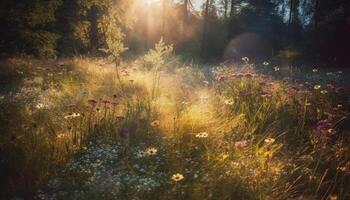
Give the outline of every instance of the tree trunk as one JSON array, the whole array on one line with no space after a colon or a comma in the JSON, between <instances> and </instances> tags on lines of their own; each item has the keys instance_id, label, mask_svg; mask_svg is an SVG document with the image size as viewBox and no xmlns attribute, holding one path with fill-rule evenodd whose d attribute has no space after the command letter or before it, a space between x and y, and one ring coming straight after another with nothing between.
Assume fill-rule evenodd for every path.
<instances>
[{"instance_id":1,"label":"tree trunk","mask_svg":"<svg viewBox=\"0 0 350 200\"><path fill-rule=\"evenodd\" d=\"M90 50L93 55L97 53L98 45L99 41L98 40L98 10L97 6L92 6L89 12L88 17L89 20L91 25L90 32Z\"/></svg>"},{"instance_id":2,"label":"tree trunk","mask_svg":"<svg viewBox=\"0 0 350 200\"><path fill-rule=\"evenodd\" d=\"M165 41L165 32L166 16L167 4L166 0L163 0L162 3L162 37Z\"/></svg>"},{"instance_id":3,"label":"tree trunk","mask_svg":"<svg viewBox=\"0 0 350 200\"><path fill-rule=\"evenodd\" d=\"M224 0L224 18L227 19L228 7L228 0Z\"/></svg>"},{"instance_id":4,"label":"tree trunk","mask_svg":"<svg viewBox=\"0 0 350 200\"><path fill-rule=\"evenodd\" d=\"M183 16L182 31L182 35L184 39L185 37L187 24L188 14L188 6L189 0L184 0L183 11Z\"/></svg>"},{"instance_id":5,"label":"tree trunk","mask_svg":"<svg viewBox=\"0 0 350 200\"><path fill-rule=\"evenodd\" d=\"M314 20L313 24L314 22L313 28L316 29L317 29L319 24L320 8L321 3L320 0L316 0L315 5L314 15L313 19L314 17L313 22Z\"/></svg>"},{"instance_id":6,"label":"tree trunk","mask_svg":"<svg viewBox=\"0 0 350 200\"><path fill-rule=\"evenodd\" d=\"M235 4L235 0L231 0L231 4L230 17L232 18L234 16L235 12L235 7L234 9Z\"/></svg>"},{"instance_id":7,"label":"tree trunk","mask_svg":"<svg viewBox=\"0 0 350 200\"><path fill-rule=\"evenodd\" d=\"M209 12L209 6L210 0L206 0L205 11L203 25L203 33L202 38L201 51L201 55L204 56L204 53L206 49L206 39L207 25L208 21L207 23Z\"/></svg>"},{"instance_id":8,"label":"tree trunk","mask_svg":"<svg viewBox=\"0 0 350 200\"><path fill-rule=\"evenodd\" d=\"M344 0L344 9L343 7L344 11L344 21L346 26L350 26L350 14L349 16L350 10L350 0Z\"/></svg>"}]
</instances>

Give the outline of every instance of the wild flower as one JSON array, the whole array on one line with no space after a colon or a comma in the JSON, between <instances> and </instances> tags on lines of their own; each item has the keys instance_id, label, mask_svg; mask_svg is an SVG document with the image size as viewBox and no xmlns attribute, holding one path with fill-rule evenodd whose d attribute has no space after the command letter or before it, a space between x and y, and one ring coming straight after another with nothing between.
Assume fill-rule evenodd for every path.
<instances>
[{"instance_id":1,"label":"wild flower","mask_svg":"<svg viewBox=\"0 0 350 200\"><path fill-rule=\"evenodd\" d=\"M264 66L268 66L270 64L266 61L264 62L263 63Z\"/></svg>"},{"instance_id":2,"label":"wild flower","mask_svg":"<svg viewBox=\"0 0 350 200\"><path fill-rule=\"evenodd\" d=\"M118 131L117 134L119 137L126 139L129 135L129 131L125 129L122 129Z\"/></svg>"},{"instance_id":3,"label":"wild flower","mask_svg":"<svg viewBox=\"0 0 350 200\"><path fill-rule=\"evenodd\" d=\"M108 100L104 100L106 99L102 100L101 102L106 105L112 103Z\"/></svg>"},{"instance_id":4,"label":"wild flower","mask_svg":"<svg viewBox=\"0 0 350 200\"><path fill-rule=\"evenodd\" d=\"M337 87L336 89L336 93L341 94L345 93L346 91L344 87Z\"/></svg>"},{"instance_id":5,"label":"wild flower","mask_svg":"<svg viewBox=\"0 0 350 200\"><path fill-rule=\"evenodd\" d=\"M224 104L229 105L233 105L234 103L234 101L232 100L226 100L225 99Z\"/></svg>"},{"instance_id":6,"label":"wild flower","mask_svg":"<svg viewBox=\"0 0 350 200\"><path fill-rule=\"evenodd\" d=\"M125 118L124 116L116 116L116 120L119 122L123 121Z\"/></svg>"},{"instance_id":7,"label":"wild flower","mask_svg":"<svg viewBox=\"0 0 350 200\"><path fill-rule=\"evenodd\" d=\"M320 93L323 94L327 94L329 92L326 90L321 90Z\"/></svg>"},{"instance_id":8,"label":"wild flower","mask_svg":"<svg viewBox=\"0 0 350 200\"><path fill-rule=\"evenodd\" d=\"M160 121L158 120L154 120L156 121L152 121L151 124L152 127L156 127L160 125Z\"/></svg>"},{"instance_id":9,"label":"wild flower","mask_svg":"<svg viewBox=\"0 0 350 200\"><path fill-rule=\"evenodd\" d=\"M272 96L271 93L266 92L262 92L260 93L261 97L265 98L266 97L271 97Z\"/></svg>"},{"instance_id":10,"label":"wild flower","mask_svg":"<svg viewBox=\"0 0 350 200\"><path fill-rule=\"evenodd\" d=\"M243 62L248 63L249 62L249 58L247 57L242 57L242 61L245 61Z\"/></svg>"},{"instance_id":11,"label":"wild flower","mask_svg":"<svg viewBox=\"0 0 350 200\"><path fill-rule=\"evenodd\" d=\"M93 99L89 99L88 102L89 105L94 106L97 104L97 101Z\"/></svg>"},{"instance_id":12,"label":"wild flower","mask_svg":"<svg viewBox=\"0 0 350 200\"><path fill-rule=\"evenodd\" d=\"M280 68L276 66L272 69L274 69L274 71L280 71Z\"/></svg>"},{"instance_id":13,"label":"wild flower","mask_svg":"<svg viewBox=\"0 0 350 200\"><path fill-rule=\"evenodd\" d=\"M314 89L317 90L321 88L321 85L314 85Z\"/></svg>"},{"instance_id":14,"label":"wild flower","mask_svg":"<svg viewBox=\"0 0 350 200\"><path fill-rule=\"evenodd\" d=\"M188 105L190 103L186 101L182 101L181 104L186 105Z\"/></svg>"},{"instance_id":15,"label":"wild flower","mask_svg":"<svg viewBox=\"0 0 350 200\"><path fill-rule=\"evenodd\" d=\"M151 148L147 148L146 151L149 156L153 156L156 155L158 150L156 148L150 147Z\"/></svg>"},{"instance_id":16,"label":"wild flower","mask_svg":"<svg viewBox=\"0 0 350 200\"><path fill-rule=\"evenodd\" d=\"M225 76L219 76L218 79L218 81L224 81L228 78Z\"/></svg>"},{"instance_id":17,"label":"wild flower","mask_svg":"<svg viewBox=\"0 0 350 200\"><path fill-rule=\"evenodd\" d=\"M64 119L71 119L76 118L81 116L80 113L76 113L75 112L71 113L67 114L69 115L64 116Z\"/></svg>"},{"instance_id":18,"label":"wild flower","mask_svg":"<svg viewBox=\"0 0 350 200\"><path fill-rule=\"evenodd\" d=\"M221 154L220 159L221 160L225 160L229 157L229 153L225 152L226 153Z\"/></svg>"},{"instance_id":19,"label":"wild flower","mask_svg":"<svg viewBox=\"0 0 350 200\"><path fill-rule=\"evenodd\" d=\"M59 134L57 134L56 137L58 139L63 139L65 136L65 134L61 133Z\"/></svg>"},{"instance_id":20,"label":"wild flower","mask_svg":"<svg viewBox=\"0 0 350 200\"><path fill-rule=\"evenodd\" d=\"M237 73L235 76L239 78L245 77L243 76L246 74L243 73Z\"/></svg>"},{"instance_id":21,"label":"wild flower","mask_svg":"<svg viewBox=\"0 0 350 200\"><path fill-rule=\"evenodd\" d=\"M138 151L136 155L137 158L142 158L146 156L147 156L147 152L143 151Z\"/></svg>"},{"instance_id":22,"label":"wild flower","mask_svg":"<svg viewBox=\"0 0 350 200\"><path fill-rule=\"evenodd\" d=\"M203 132L196 134L196 137L199 138L207 138L208 137L208 133L206 132Z\"/></svg>"},{"instance_id":23,"label":"wild flower","mask_svg":"<svg viewBox=\"0 0 350 200\"><path fill-rule=\"evenodd\" d=\"M317 124L317 130L321 131L323 130L327 130L331 127L331 123L327 120L320 120Z\"/></svg>"},{"instance_id":24,"label":"wild flower","mask_svg":"<svg viewBox=\"0 0 350 200\"><path fill-rule=\"evenodd\" d=\"M174 174L173 174L171 178L172 180L176 182L180 181L184 179L184 176L182 174L178 173Z\"/></svg>"},{"instance_id":25,"label":"wild flower","mask_svg":"<svg viewBox=\"0 0 350 200\"><path fill-rule=\"evenodd\" d=\"M310 106L313 105L309 102L305 102L305 106Z\"/></svg>"},{"instance_id":26,"label":"wild flower","mask_svg":"<svg viewBox=\"0 0 350 200\"><path fill-rule=\"evenodd\" d=\"M332 135L336 133L336 130L332 128L331 128L327 130L328 133Z\"/></svg>"},{"instance_id":27,"label":"wild flower","mask_svg":"<svg viewBox=\"0 0 350 200\"><path fill-rule=\"evenodd\" d=\"M264 142L270 144L275 142L275 140L276 139L269 137L265 139Z\"/></svg>"},{"instance_id":28,"label":"wild flower","mask_svg":"<svg viewBox=\"0 0 350 200\"><path fill-rule=\"evenodd\" d=\"M35 107L40 110L41 109L45 108L46 106L44 104L40 103L38 103Z\"/></svg>"},{"instance_id":29,"label":"wild flower","mask_svg":"<svg viewBox=\"0 0 350 200\"><path fill-rule=\"evenodd\" d=\"M312 72L314 72L314 73L318 72L318 69L313 69Z\"/></svg>"},{"instance_id":30,"label":"wild flower","mask_svg":"<svg viewBox=\"0 0 350 200\"><path fill-rule=\"evenodd\" d=\"M247 146L247 140L240 140L242 141L238 141L234 143L235 147L238 148L243 148Z\"/></svg>"},{"instance_id":31,"label":"wild flower","mask_svg":"<svg viewBox=\"0 0 350 200\"><path fill-rule=\"evenodd\" d=\"M246 78L252 78L253 76L253 74L251 73L245 73L244 76Z\"/></svg>"}]
</instances>

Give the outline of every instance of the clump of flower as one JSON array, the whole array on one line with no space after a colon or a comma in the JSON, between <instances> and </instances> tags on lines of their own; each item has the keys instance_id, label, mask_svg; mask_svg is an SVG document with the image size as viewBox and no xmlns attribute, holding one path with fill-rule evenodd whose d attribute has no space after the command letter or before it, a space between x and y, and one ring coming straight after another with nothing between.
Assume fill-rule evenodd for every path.
<instances>
[{"instance_id":1,"label":"clump of flower","mask_svg":"<svg viewBox=\"0 0 350 200\"><path fill-rule=\"evenodd\" d=\"M57 134L56 137L58 139L63 139L65 136L65 134L61 133L59 134Z\"/></svg>"},{"instance_id":2,"label":"clump of flower","mask_svg":"<svg viewBox=\"0 0 350 200\"><path fill-rule=\"evenodd\" d=\"M174 174L173 174L171 178L172 180L176 182L180 181L184 179L184 176L182 174L178 173Z\"/></svg>"},{"instance_id":3,"label":"clump of flower","mask_svg":"<svg viewBox=\"0 0 350 200\"><path fill-rule=\"evenodd\" d=\"M320 120L317 124L317 130L321 131L323 130L327 130L331 127L331 123L327 120Z\"/></svg>"},{"instance_id":4,"label":"clump of flower","mask_svg":"<svg viewBox=\"0 0 350 200\"><path fill-rule=\"evenodd\" d=\"M129 131L125 129L122 129L118 131L117 134L118 136L125 139L126 138L129 136Z\"/></svg>"},{"instance_id":5,"label":"clump of flower","mask_svg":"<svg viewBox=\"0 0 350 200\"><path fill-rule=\"evenodd\" d=\"M72 112L74 113L68 113L68 115L64 116L64 119L71 119L76 118L81 116L80 113Z\"/></svg>"},{"instance_id":6,"label":"clump of flower","mask_svg":"<svg viewBox=\"0 0 350 200\"><path fill-rule=\"evenodd\" d=\"M272 96L271 93L266 92L262 92L260 93L261 97L265 98L266 97L271 97Z\"/></svg>"},{"instance_id":7,"label":"clump of flower","mask_svg":"<svg viewBox=\"0 0 350 200\"><path fill-rule=\"evenodd\" d=\"M157 154L158 150L156 148L152 147L148 148L147 147L146 151L149 156L153 156Z\"/></svg>"},{"instance_id":8,"label":"clump of flower","mask_svg":"<svg viewBox=\"0 0 350 200\"><path fill-rule=\"evenodd\" d=\"M160 125L160 121L158 120L154 120L156 121L152 121L151 124L152 127L156 127Z\"/></svg>"},{"instance_id":9,"label":"clump of flower","mask_svg":"<svg viewBox=\"0 0 350 200\"><path fill-rule=\"evenodd\" d=\"M207 138L208 137L208 133L206 132L203 132L196 134L196 137L199 138Z\"/></svg>"},{"instance_id":10,"label":"clump of flower","mask_svg":"<svg viewBox=\"0 0 350 200\"><path fill-rule=\"evenodd\" d=\"M226 100L223 102L227 105L233 105L234 103L234 101L232 100Z\"/></svg>"},{"instance_id":11,"label":"clump of flower","mask_svg":"<svg viewBox=\"0 0 350 200\"><path fill-rule=\"evenodd\" d=\"M94 106L97 104L97 101L93 99L89 99L88 102L89 105Z\"/></svg>"},{"instance_id":12,"label":"clump of flower","mask_svg":"<svg viewBox=\"0 0 350 200\"><path fill-rule=\"evenodd\" d=\"M220 159L221 160L225 160L229 157L229 153L225 152L226 153L221 154Z\"/></svg>"},{"instance_id":13,"label":"clump of flower","mask_svg":"<svg viewBox=\"0 0 350 200\"><path fill-rule=\"evenodd\" d=\"M336 133L336 130L332 128L331 128L327 130L328 133L332 135Z\"/></svg>"},{"instance_id":14,"label":"clump of flower","mask_svg":"<svg viewBox=\"0 0 350 200\"><path fill-rule=\"evenodd\" d=\"M247 146L247 140L240 140L242 141L238 141L234 143L235 147L238 148L243 148Z\"/></svg>"},{"instance_id":15,"label":"clump of flower","mask_svg":"<svg viewBox=\"0 0 350 200\"><path fill-rule=\"evenodd\" d=\"M41 109L45 108L46 106L44 104L40 103L38 103L35 107L40 110Z\"/></svg>"},{"instance_id":16,"label":"clump of flower","mask_svg":"<svg viewBox=\"0 0 350 200\"><path fill-rule=\"evenodd\" d=\"M274 66L274 71L280 71L280 68L276 66L275 68Z\"/></svg>"},{"instance_id":17,"label":"clump of flower","mask_svg":"<svg viewBox=\"0 0 350 200\"><path fill-rule=\"evenodd\" d=\"M275 140L276 139L269 137L265 139L264 142L270 144L275 142Z\"/></svg>"},{"instance_id":18,"label":"clump of flower","mask_svg":"<svg viewBox=\"0 0 350 200\"><path fill-rule=\"evenodd\" d=\"M142 158L146 156L147 156L147 152L143 151L138 151L136 155L137 158Z\"/></svg>"},{"instance_id":19,"label":"clump of flower","mask_svg":"<svg viewBox=\"0 0 350 200\"><path fill-rule=\"evenodd\" d=\"M124 116L116 116L116 120L119 122L123 121L125 118Z\"/></svg>"},{"instance_id":20,"label":"clump of flower","mask_svg":"<svg viewBox=\"0 0 350 200\"><path fill-rule=\"evenodd\" d=\"M314 85L314 89L317 90L321 88L321 85Z\"/></svg>"},{"instance_id":21,"label":"clump of flower","mask_svg":"<svg viewBox=\"0 0 350 200\"><path fill-rule=\"evenodd\" d=\"M242 57L242 61L245 61L243 62L248 63L249 62L249 58L247 57Z\"/></svg>"}]
</instances>

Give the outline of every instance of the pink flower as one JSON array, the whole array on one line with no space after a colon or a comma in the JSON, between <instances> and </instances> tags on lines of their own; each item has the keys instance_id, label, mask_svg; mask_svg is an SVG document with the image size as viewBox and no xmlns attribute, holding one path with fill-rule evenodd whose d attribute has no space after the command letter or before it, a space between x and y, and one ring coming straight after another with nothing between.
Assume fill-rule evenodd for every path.
<instances>
[{"instance_id":1,"label":"pink flower","mask_svg":"<svg viewBox=\"0 0 350 200\"><path fill-rule=\"evenodd\" d=\"M88 101L88 105L89 104L93 106L96 105L97 101L93 99L89 99Z\"/></svg>"},{"instance_id":2,"label":"pink flower","mask_svg":"<svg viewBox=\"0 0 350 200\"><path fill-rule=\"evenodd\" d=\"M243 148L247 146L247 141L245 140L240 140L242 141L238 141L234 143L235 147L238 148Z\"/></svg>"}]
</instances>

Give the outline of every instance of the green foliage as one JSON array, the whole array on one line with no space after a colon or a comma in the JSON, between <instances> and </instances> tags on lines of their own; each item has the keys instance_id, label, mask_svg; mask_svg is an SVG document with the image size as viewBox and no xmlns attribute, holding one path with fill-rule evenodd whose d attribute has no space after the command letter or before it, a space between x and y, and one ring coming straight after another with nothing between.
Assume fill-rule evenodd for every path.
<instances>
[{"instance_id":1,"label":"green foliage","mask_svg":"<svg viewBox=\"0 0 350 200\"><path fill-rule=\"evenodd\" d=\"M83 21L78 21L74 26L74 30L73 35L76 40L81 44L83 48L88 48L90 45L90 35L91 25L89 21L85 20Z\"/></svg>"},{"instance_id":2,"label":"green foliage","mask_svg":"<svg viewBox=\"0 0 350 200\"><path fill-rule=\"evenodd\" d=\"M169 58L173 52L173 45L166 45L162 37L157 44L156 42L154 49L151 49L143 58L144 64L147 68L151 68L155 67L158 68L165 64L164 63L168 61Z\"/></svg>"},{"instance_id":3,"label":"green foliage","mask_svg":"<svg viewBox=\"0 0 350 200\"><path fill-rule=\"evenodd\" d=\"M108 54L109 54L111 59L115 61L119 61L121 53L128 49L126 48L125 48L123 43L125 35L122 31L121 25L119 19L121 18L117 14L116 10L112 8L109 8L107 12L109 13L105 16L103 16L100 22L100 29L104 36L104 37L106 48L100 49L102 50Z\"/></svg>"},{"instance_id":4,"label":"green foliage","mask_svg":"<svg viewBox=\"0 0 350 200\"><path fill-rule=\"evenodd\" d=\"M19 30L21 38L24 42L25 48L29 51L40 57L53 57L56 53L57 41L60 36L50 30L50 26L56 21L55 12L62 3L62 0L53 0L47 1L38 0L30 2L26 2L27 5L24 7L19 6L17 12L19 12L17 18L18 26L22 28Z\"/></svg>"},{"instance_id":5,"label":"green foliage","mask_svg":"<svg viewBox=\"0 0 350 200\"><path fill-rule=\"evenodd\" d=\"M57 41L59 37L59 35L54 33L43 30L38 30L34 31L28 30L22 30L21 34L23 39L25 40L27 45L29 45L29 49L33 50L37 56L41 57L45 57L47 58L56 55Z\"/></svg>"}]
</instances>

